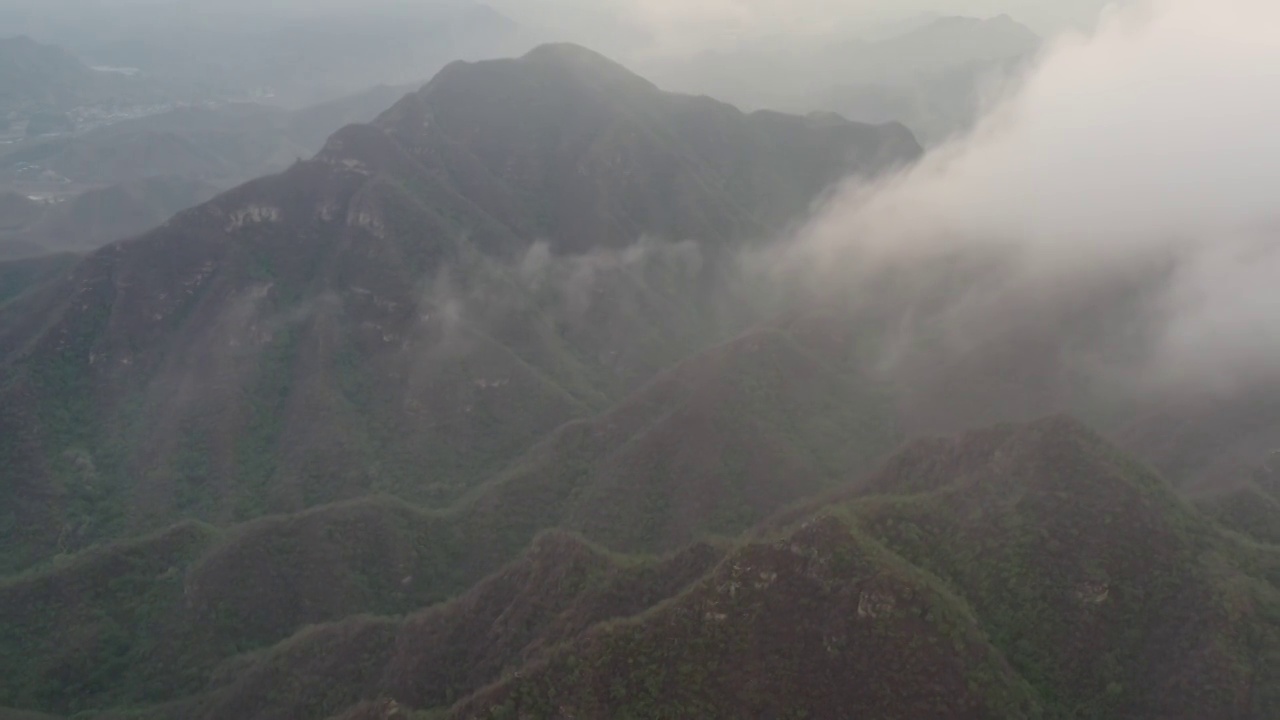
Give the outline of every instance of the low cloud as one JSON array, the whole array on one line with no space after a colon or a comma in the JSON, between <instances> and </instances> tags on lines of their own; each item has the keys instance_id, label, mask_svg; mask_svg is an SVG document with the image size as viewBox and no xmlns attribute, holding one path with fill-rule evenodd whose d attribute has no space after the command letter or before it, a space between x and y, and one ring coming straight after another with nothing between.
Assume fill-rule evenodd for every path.
<instances>
[{"instance_id":1,"label":"low cloud","mask_svg":"<svg viewBox=\"0 0 1280 720\"><path fill-rule=\"evenodd\" d=\"M1142 364L1128 369L1144 382L1234 388L1280 370L1280 207L1280 49L1273 32L1280 24L1280 5L1266 0L1155 0L1108 13L1095 34L1059 38L1021 84L969 136L940 148L905 172L873 187L853 183L839 191L801 231L785 257L791 271L824 276L826 288L858 286L888 274L960 257L987 257L985 268L940 306L955 337L983 338L1020 332L1025 325L1047 334L1069 314L1063 307L1089 308L1092 297L1125 298L1116 315L1143 318L1145 325L1125 331L1142 341ZM1102 306L1080 312L1111 312Z\"/></svg>"}]
</instances>

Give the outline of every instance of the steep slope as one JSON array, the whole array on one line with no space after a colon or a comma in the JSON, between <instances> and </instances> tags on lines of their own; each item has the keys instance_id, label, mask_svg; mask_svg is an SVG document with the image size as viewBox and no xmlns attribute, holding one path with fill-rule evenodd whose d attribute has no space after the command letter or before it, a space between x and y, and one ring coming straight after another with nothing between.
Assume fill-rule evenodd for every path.
<instances>
[{"instance_id":1,"label":"steep slope","mask_svg":"<svg viewBox=\"0 0 1280 720\"><path fill-rule=\"evenodd\" d=\"M580 47L548 47L519 60L453 66L370 125L347 127L314 159L228 192L140 239L106 248L82 262L57 289L0 310L0 437L0 471L11 569L48 556L59 543L71 550L192 516L223 523L384 491L438 506L450 504L564 422L602 410L666 366L725 333L727 314L697 301L718 291L717 249L767 235L800 213L827 182L847 172L875 172L919 152L904 129L766 115L747 116L709 100L667 94Z\"/></svg>"}]
</instances>

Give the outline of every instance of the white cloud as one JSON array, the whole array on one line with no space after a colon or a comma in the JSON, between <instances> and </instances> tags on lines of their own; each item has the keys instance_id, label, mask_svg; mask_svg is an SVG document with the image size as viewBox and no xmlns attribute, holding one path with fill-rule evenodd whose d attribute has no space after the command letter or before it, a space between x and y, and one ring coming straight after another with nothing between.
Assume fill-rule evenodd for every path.
<instances>
[{"instance_id":1,"label":"white cloud","mask_svg":"<svg viewBox=\"0 0 1280 720\"><path fill-rule=\"evenodd\" d=\"M1155 348L1149 374L1188 383L1193 379L1217 382L1245 373L1280 372L1280 189L1280 41L1280 4L1269 0L1158 0L1109 15L1095 35L1060 39L1012 97L1001 103L971 136L939 149L906 173L876 188L850 186L839 193L800 234L803 257L819 257L829 273L834 258L845 258L843 282L850 282L849 267L862 271L974 248L995 249L1017 260L1021 273L1007 278L1002 302L1018 303L1018 293L1035 293L1040 281L1092 280L1136 260L1165 255L1181 258L1164 305L1173 316Z\"/></svg>"}]
</instances>

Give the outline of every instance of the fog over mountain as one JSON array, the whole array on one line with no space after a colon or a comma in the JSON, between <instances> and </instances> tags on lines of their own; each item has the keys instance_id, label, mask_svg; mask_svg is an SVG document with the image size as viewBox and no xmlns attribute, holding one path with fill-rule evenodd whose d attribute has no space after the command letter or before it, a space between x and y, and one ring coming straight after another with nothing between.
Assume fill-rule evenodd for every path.
<instances>
[{"instance_id":1,"label":"fog over mountain","mask_svg":"<svg viewBox=\"0 0 1280 720\"><path fill-rule=\"evenodd\" d=\"M691 3L666 0L495 0L486 4L470 0L371 0L356 7L341 0L267 0L263 2L187 0L0 0L0 26L2 34L27 34L43 42L65 46L96 65L133 66L156 74L193 76L217 87L251 82L250 68L258 68L258 82L292 101L314 102L361 89L357 80L369 84L425 80L445 61L517 54L542 41L570 41L585 44L643 71L648 61L688 57L704 51L742 50L764 40L802 52L816 39L825 42L858 37L888 37L912 29L924 19L959 15L986 18L1008 13L1044 36L1092 24L1105 0L1062 3L1051 0L909 0L905 2L814 0L697 0ZM323 64L318 55L344 59L345 64ZM295 72L310 68L311 78Z\"/></svg>"},{"instance_id":2,"label":"fog over mountain","mask_svg":"<svg viewBox=\"0 0 1280 720\"><path fill-rule=\"evenodd\" d=\"M363 6L344 0L0 0L0 27L27 33L0 62L0 99L12 97L0 163L15 191L1 194L0 295L0 720L841 720L1276 720L1280 710L1280 273L1279 8L1265 0L1134 0L1105 11L1094 0L687 0L376 0ZM198 105L121 110L96 73L195 92ZM356 84L431 77L415 89L383 86L309 109L282 108Z\"/></svg>"},{"instance_id":3,"label":"fog over mountain","mask_svg":"<svg viewBox=\"0 0 1280 720\"><path fill-rule=\"evenodd\" d=\"M251 96L294 107L323 102L379 84L422 83L449 61L506 55L528 49L533 41L523 39L516 24L488 6L469 0L380 0L358 4L334 2L210 2L203 0L63 0L51 3L31 0L5 0L0 3L0 35L26 34L40 41L63 46L93 66L115 68L212 94Z\"/></svg>"},{"instance_id":4,"label":"fog over mountain","mask_svg":"<svg viewBox=\"0 0 1280 720\"><path fill-rule=\"evenodd\" d=\"M683 54L709 49L720 49L748 38L793 36L795 49L803 49L804 38L880 32L898 25L905 27L921 15L962 15L982 17L1009 14L1047 35L1071 28L1091 28L1103 7L1116 3L1112 0L1074 0L1068 3L1051 0L906 0L895 2L876 0L606 0L493 0L490 4L523 23L533 26L556 27L579 34L568 39L597 43L624 38L646 46L646 52ZM618 49L607 44L601 47L612 52ZM611 38L609 32L620 32L619 38Z\"/></svg>"},{"instance_id":5,"label":"fog over mountain","mask_svg":"<svg viewBox=\"0 0 1280 720\"><path fill-rule=\"evenodd\" d=\"M1051 293L1098 292L1101 279L1127 280L1139 268L1166 262L1168 277L1148 307L1159 324L1139 368L1128 368L1145 382L1240 384L1274 372L1280 329L1274 321L1280 300L1273 281L1280 269L1275 192L1280 185L1280 87L1273 81L1280 50L1267 29L1280 22L1280 7L1259 0L1155 2L1109 17L1094 36L1069 36L1057 41L1018 88L969 136L934 151L911 169L873 188L853 183L828 202L799 235L800 253L819 257L832 282L847 283L897 267L957 253L997 252L1007 269L946 310L949 322L963 324L955 336L973 338L1021 320L1001 315L1039 306L1025 301Z\"/></svg>"}]
</instances>

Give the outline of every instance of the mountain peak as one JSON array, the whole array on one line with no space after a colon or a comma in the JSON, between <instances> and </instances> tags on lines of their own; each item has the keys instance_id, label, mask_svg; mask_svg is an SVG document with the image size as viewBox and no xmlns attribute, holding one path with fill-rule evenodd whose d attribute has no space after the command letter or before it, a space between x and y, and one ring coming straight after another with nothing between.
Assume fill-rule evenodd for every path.
<instances>
[{"instance_id":1,"label":"mountain peak","mask_svg":"<svg viewBox=\"0 0 1280 720\"><path fill-rule=\"evenodd\" d=\"M518 237L543 238L557 251L629 244L644 236L718 243L728 238L749 240L767 236L804 209L809 199L851 171L874 170L918 154L918 144L895 129L864 126L833 118L820 124L778 114L747 115L708 98L668 93L606 57L576 44L540 45L521 58L454 63L376 120L375 127L421 169L448 179L469 202L480 205ZM367 157L342 157L372 168L381 166Z\"/></svg>"},{"instance_id":2,"label":"mountain peak","mask_svg":"<svg viewBox=\"0 0 1280 720\"><path fill-rule=\"evenodd\" d=\"M563 63L567 62L603 65L610 65L620 68L622 67L602 54L578 44L567 42L554 42L540 45L527 52L521 59L527 62L548 62Z\"/></svg>"},{"instance_id":3,"label":"mountain peak","mask_svg":"<svg viewBox=\"0 0 1280 720\"><path fill-rule=\"evenodd\" d=\"M630 89L645 92L658 92L658 87L610 58L586 47L571 43L551 43L539 46L524 55L519 62L553 71L579 82L599 83L611 89Z\"/></svg>"}]
</instances>

